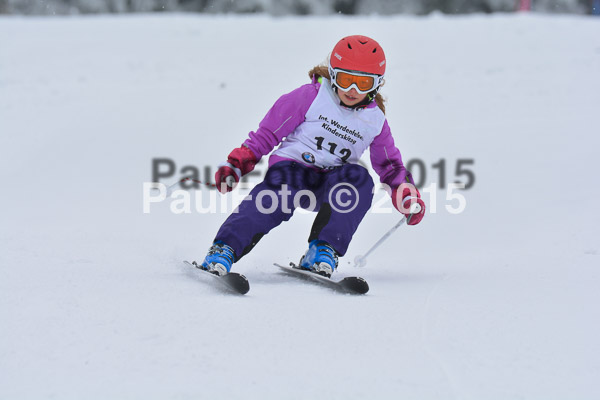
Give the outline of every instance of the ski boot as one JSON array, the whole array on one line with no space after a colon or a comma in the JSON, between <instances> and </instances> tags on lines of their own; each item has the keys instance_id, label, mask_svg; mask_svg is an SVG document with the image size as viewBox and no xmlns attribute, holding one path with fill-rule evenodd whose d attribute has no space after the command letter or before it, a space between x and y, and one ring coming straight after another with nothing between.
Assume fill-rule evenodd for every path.
<instances>
[{"instance_id":1,"label":"ski boot","mask_svg":"<svg viewBox=\"0 0 600 400\"><path fill-rule=\"evenodd\" d=\"M200 265L196 264L196 267L220 276L226 275L230 270L234 260L234 252L232 248L222 242L217 241L210 247L207 255L204 260Z\"/></svg>"},{"instance_id":2,"label":"ski boot","mask_svg":"<svg viewBox=\"0 0 600 400\"><path fill-rule=\"evenodd\" d=\"M326 277L329 278L338 265L338 257L337 253L327 242L320 240L313 240L309 245L307 252L302 257L299 263L300 268L302 268Z\"/></svg>"}]
</instances>

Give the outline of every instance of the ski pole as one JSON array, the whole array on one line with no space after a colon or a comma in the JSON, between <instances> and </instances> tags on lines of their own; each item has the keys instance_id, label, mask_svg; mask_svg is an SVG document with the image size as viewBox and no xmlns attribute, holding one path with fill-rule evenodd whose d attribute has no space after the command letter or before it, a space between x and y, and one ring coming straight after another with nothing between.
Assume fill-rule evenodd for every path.
<instances>
[{"instance_id":1,"label":"ski pole","mask_svg":"<svg viewBox=\"0 0 600 400\"><path fill-rule=\"evenodd\" d=\"M404 216L398 223L382 236L364 255L360 255L355 258L354 263L354 267L364 267L366 264L366 257L370 254L376 249L396 230L405 223L409 223L412 217L413 213L418 213L421 208L416 203L413 207L412 212L408 217Z\"/></svg>"}]
</instances>

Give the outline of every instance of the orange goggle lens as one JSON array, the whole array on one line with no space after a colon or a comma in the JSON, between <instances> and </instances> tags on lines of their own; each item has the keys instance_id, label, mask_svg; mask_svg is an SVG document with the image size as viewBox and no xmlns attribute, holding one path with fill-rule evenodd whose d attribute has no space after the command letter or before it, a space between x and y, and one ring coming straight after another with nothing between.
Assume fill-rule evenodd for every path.
<instances>
[{"instance_id":1,"label":"orange goggle lens","mask_svg":"<svg viewBox=\"0 0 600 400\"><path fill-rule=\"evenodd\" d=\"M336 75L336 82L341 88L345 89L349 88L352 84L356 84L359 90L364 91L368 91L373 89L375 81L374 77L370 76L361 76L355 75L348 73L339 71Z\"/></svg>"}]
</instances>

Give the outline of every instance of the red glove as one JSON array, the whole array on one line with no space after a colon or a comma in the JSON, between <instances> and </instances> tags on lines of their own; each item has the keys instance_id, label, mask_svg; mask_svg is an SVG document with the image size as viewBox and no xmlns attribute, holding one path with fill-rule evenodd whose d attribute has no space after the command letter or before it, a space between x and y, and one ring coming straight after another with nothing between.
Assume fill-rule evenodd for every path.
<instances>
[{"instance_id":1,"label":"red glove","mask_svg":"<svg viewBox=\"0 0 600 400\"><path fill-rule=\"evenodd\" d=\"M240 179L240 178L253 170L258 160L252 151L248 147L242 146L233 150L229 155L226 163L221 164L215 175L215 181L218 189L222 194L230 191L236 186Z\"/></svg>"},{"instance_id":2,"label":"red glove","mask_svg":"<svg viewBox=\"0 0 600 400\"><path fill-rule=\"evenodd\" d=\"M420 193L415 186L409 183L404 183L392 191L392 201L395 208L397 209L408 218L410 218L407 225L416 225L423 219L425 212L425 205L420 197ZM414 203L417 204L421 207L414 206L416 209L414 213L410 213Z\"/></svg>"}]
</instances>

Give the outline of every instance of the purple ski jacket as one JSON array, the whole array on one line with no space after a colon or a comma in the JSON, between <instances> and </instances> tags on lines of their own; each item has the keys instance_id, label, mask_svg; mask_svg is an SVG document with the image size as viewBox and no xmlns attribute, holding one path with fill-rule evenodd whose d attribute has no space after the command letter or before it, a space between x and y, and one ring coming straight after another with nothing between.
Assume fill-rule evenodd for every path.
<instances>
[{"instance_id":1,"label":"purple ski jacket","mask_svg":"<svg viewBox=\"0 0 600 400\"><path fill-rule=\"evenodd\" d=\"M271 108L261 122L256 132L250 132L249 137L244 143L255 155L259 159L268 154L288 135L304 122L306 113L317 96L321 84L313 78L313 82L302 86L280 97ZM403 165L400 152L395 145L387 120L385 120L381 133L374 138L369 147L371 163L381 182L387 184L393 189L405 182L414 183L411 174ZM269 162L269 166L286 159L276 155L271 155ZM378 106L374 101L367 106L369 108Z\"/></svg>"}]
</instances>

